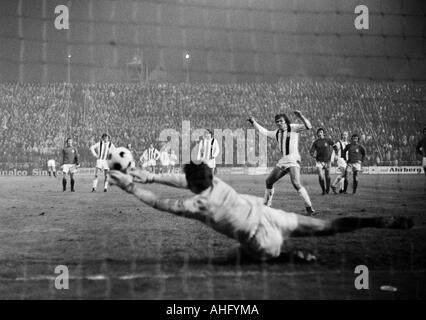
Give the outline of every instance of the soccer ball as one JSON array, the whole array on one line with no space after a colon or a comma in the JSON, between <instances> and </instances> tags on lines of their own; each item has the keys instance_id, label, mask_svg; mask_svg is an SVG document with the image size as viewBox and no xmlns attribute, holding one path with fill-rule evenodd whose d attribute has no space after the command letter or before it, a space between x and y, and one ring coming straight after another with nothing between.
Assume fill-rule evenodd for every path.
<instances>
[{"instance_id":1,"label":"soccer ball","mask_svg":"<svg viewBox=\"0 0 426 320\"><path fill-rule=\"evenodd\" d=\"M127 169L130 168L134 160L131 152L126 148L122 147L119 147L114 149L110 152L109 153L107 157L107 161L108 167L112 170L118 170L124 173L126 173Z\"/></svg>"}]
</instances>

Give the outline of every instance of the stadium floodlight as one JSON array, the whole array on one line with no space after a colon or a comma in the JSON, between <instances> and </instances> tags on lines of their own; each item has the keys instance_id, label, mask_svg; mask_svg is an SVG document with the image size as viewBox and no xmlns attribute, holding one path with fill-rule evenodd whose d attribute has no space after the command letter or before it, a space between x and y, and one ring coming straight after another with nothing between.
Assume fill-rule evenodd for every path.
<instances>
[{"instance_id":1,"label":"stadium floodlight","mask_svg":"<svg viewBox=\"0 0 426 320\"><path fill-rule=\"evenodd\" d=\"M185 59L189 60L190 56L187 52L185 55Z\"/></svg>"}]
</instances>

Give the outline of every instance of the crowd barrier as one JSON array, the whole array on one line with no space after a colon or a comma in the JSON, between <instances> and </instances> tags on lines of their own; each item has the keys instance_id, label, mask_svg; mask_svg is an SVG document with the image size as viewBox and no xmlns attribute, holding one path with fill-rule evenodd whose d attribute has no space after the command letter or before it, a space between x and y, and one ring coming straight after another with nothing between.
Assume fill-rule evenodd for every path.
<instances>
[{"instance_id":1,"label":"crowd barrier","mask_svg":"<svg viewBox=\"0 0 426 320\"><path fill-rule=\"evenodd\" d=\"M371 166L369 167L362 167L362 173L365 174L423 174L424 170L421 166ZM274 167L218 167L216 172L220 175L267 175ZM0 168L0 176L47 176L49 172L45 169L28 167L30 168ZM85 176L95 175L95 168L79 168L76 173L76 175ZM317 170L315 167L301 167L301 174L316 174ZM339 173L336 167L332 167L330 170L330 174L337 174ZM61 170L57 170L58 174L62 174Z\"/></svg>"}]
</instances>

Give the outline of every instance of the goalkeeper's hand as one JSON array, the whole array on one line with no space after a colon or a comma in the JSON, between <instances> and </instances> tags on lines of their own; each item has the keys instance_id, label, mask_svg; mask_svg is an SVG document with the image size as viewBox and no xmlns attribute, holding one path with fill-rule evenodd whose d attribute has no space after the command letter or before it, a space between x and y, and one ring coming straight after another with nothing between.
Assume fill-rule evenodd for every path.
<instances>
[{"instance_id":1,"label":"goalkeeper's hand","mask_svg":"<svg viewBox=\"0 0 426 320\"><path fill-rule=\"evenodd\" d=\"M254 117L250 116L247 120L249 122L253 125L255 121Z\"/></svg>"},{"instance_id":2,"label":"goalkeeper's hand","mask_svg":"<svg viewBox=\"0 0 426 320\"><path fill-rule=\"evenodd\" d=\"M128 173L132 176L135 182L138 182L143 184L150 183L153 181L153 174L149 172L146 170L134 168L128 171Z\"/></svg>"},{"instance_id":3,"label":"goalkeeper's hand","mask_svg":"<svg viewBox=\"0 0 426 320\"><path fill-rule=\"evenodd\" d=\"M127 190L130 185L133 184L133 178L130 174L125 174L117 170L111 170L109 173L110 178L110 182L112 185L116 185L122 189Z\"/></svg>"}]
</instances>

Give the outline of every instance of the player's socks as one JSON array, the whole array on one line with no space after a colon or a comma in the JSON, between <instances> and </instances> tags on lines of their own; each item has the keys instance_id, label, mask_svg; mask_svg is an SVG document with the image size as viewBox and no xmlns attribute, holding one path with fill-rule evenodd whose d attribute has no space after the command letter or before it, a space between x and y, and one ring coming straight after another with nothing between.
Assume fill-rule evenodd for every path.
<instances>
[{"instance_id":1,"label":"player's socks","mask_svg":"<svg viewBox=\"0 0 426 320\"><path fill-rule=\"evenodd\" d=\"M274 195L274 189L265 189L264 199L264 203L265 205L270 207L272 203L273 193Z\"/></svg>"},{"instance_id":2,"label":"player's socks","mask_svg":"<svg viewBox=\"0 0 426 320\"><path fill-rule=\"evenodd\" d=\"M304 201L306 207L312 207L312 204L308 194L305 188L303 187L298 190L299 195L301 196Z\"/></svg>"},{"instance_id":3,"label":"player's socks","mask_svg":"<svg viewBox=\"0 0 426 320\"><path fill-rule=\"evenodd\" d=\"M96 178L94 178L92 186L92 192L96 191L97 186L98 182L98 179Z\"/></svg>"},{"instance_id":4,"label":"player's socks","mask_svg":"<svg viewBox=\"0 0 426 320\"><path fill-rule=\"evenodd\" d=\"M108 186L108 181L105 181L104 186L104 192L107 192Z\"/></svg>"},{"instance_id":5,"label":"player's socks","mask_svg":"<svg viewBox=\"0 0 426 320\"><path fill-rule=\"evenodd\" d=\"M343 193L346 193L347 192L348 184L348 180L346 179L344 179L344 184L342 185L344 185L343 189Z\"/></svg>"},{"instance_id":6,"label":"player's socks","mask_svg":"<svg viewBox=\"0 0 426 320\"><path fill-rule=\"evenodd\" d=\"M49 177L51 177L51 171L48 172Z\"/></svg>"},{"instance_id":7,"label":"player's socks","mask_svg":"<svg viewBox=\"0 0 426 320\"><path fill-rule=\"evenodd\" d=\"M63 191L67 190L66 189L67 181L64 177L62 180Z\"/></svg>"},{"instance_id":8,"label":"player's socks","mask_svg":"<svg viewBox=\"0 0 426 320\"><path fill-rule=\"evenodd\" d=\"M328 194L330 190L331 180L329 176L327 177L326 178L326 193Z\"/></svg>"},{"instance_id":9,"label":"player's socks","mask_svg":"<svg viewBox=\"0 0 426 320\"><path fill-rule=\"evenodd\" d=\"M71 179L70 182L71 188L71 192L74 192L76 190L74 188L75 184L75 180L73 179Z\"/></svg>"},{"instance_id":10,"label":"player's socks","mask_svg":"<svg viewBox=\"0 0 426 320\"><path fill-rule=\"evenodd\" d=\"M324 179L320 178L319 179L319 183L321 187L322 191L323 196L325 194L325 190Z\"/></svg>"},{"instance_id":11,"label":"player's socks","mask_svg":"<svg viewBox=\"0 0 426 320\"><path fill-rule=\"evenodd\" d=\"M53 172L54 177L56 178L57 176L56 177L56 172Z\"/></svg>"}]
</instances>

